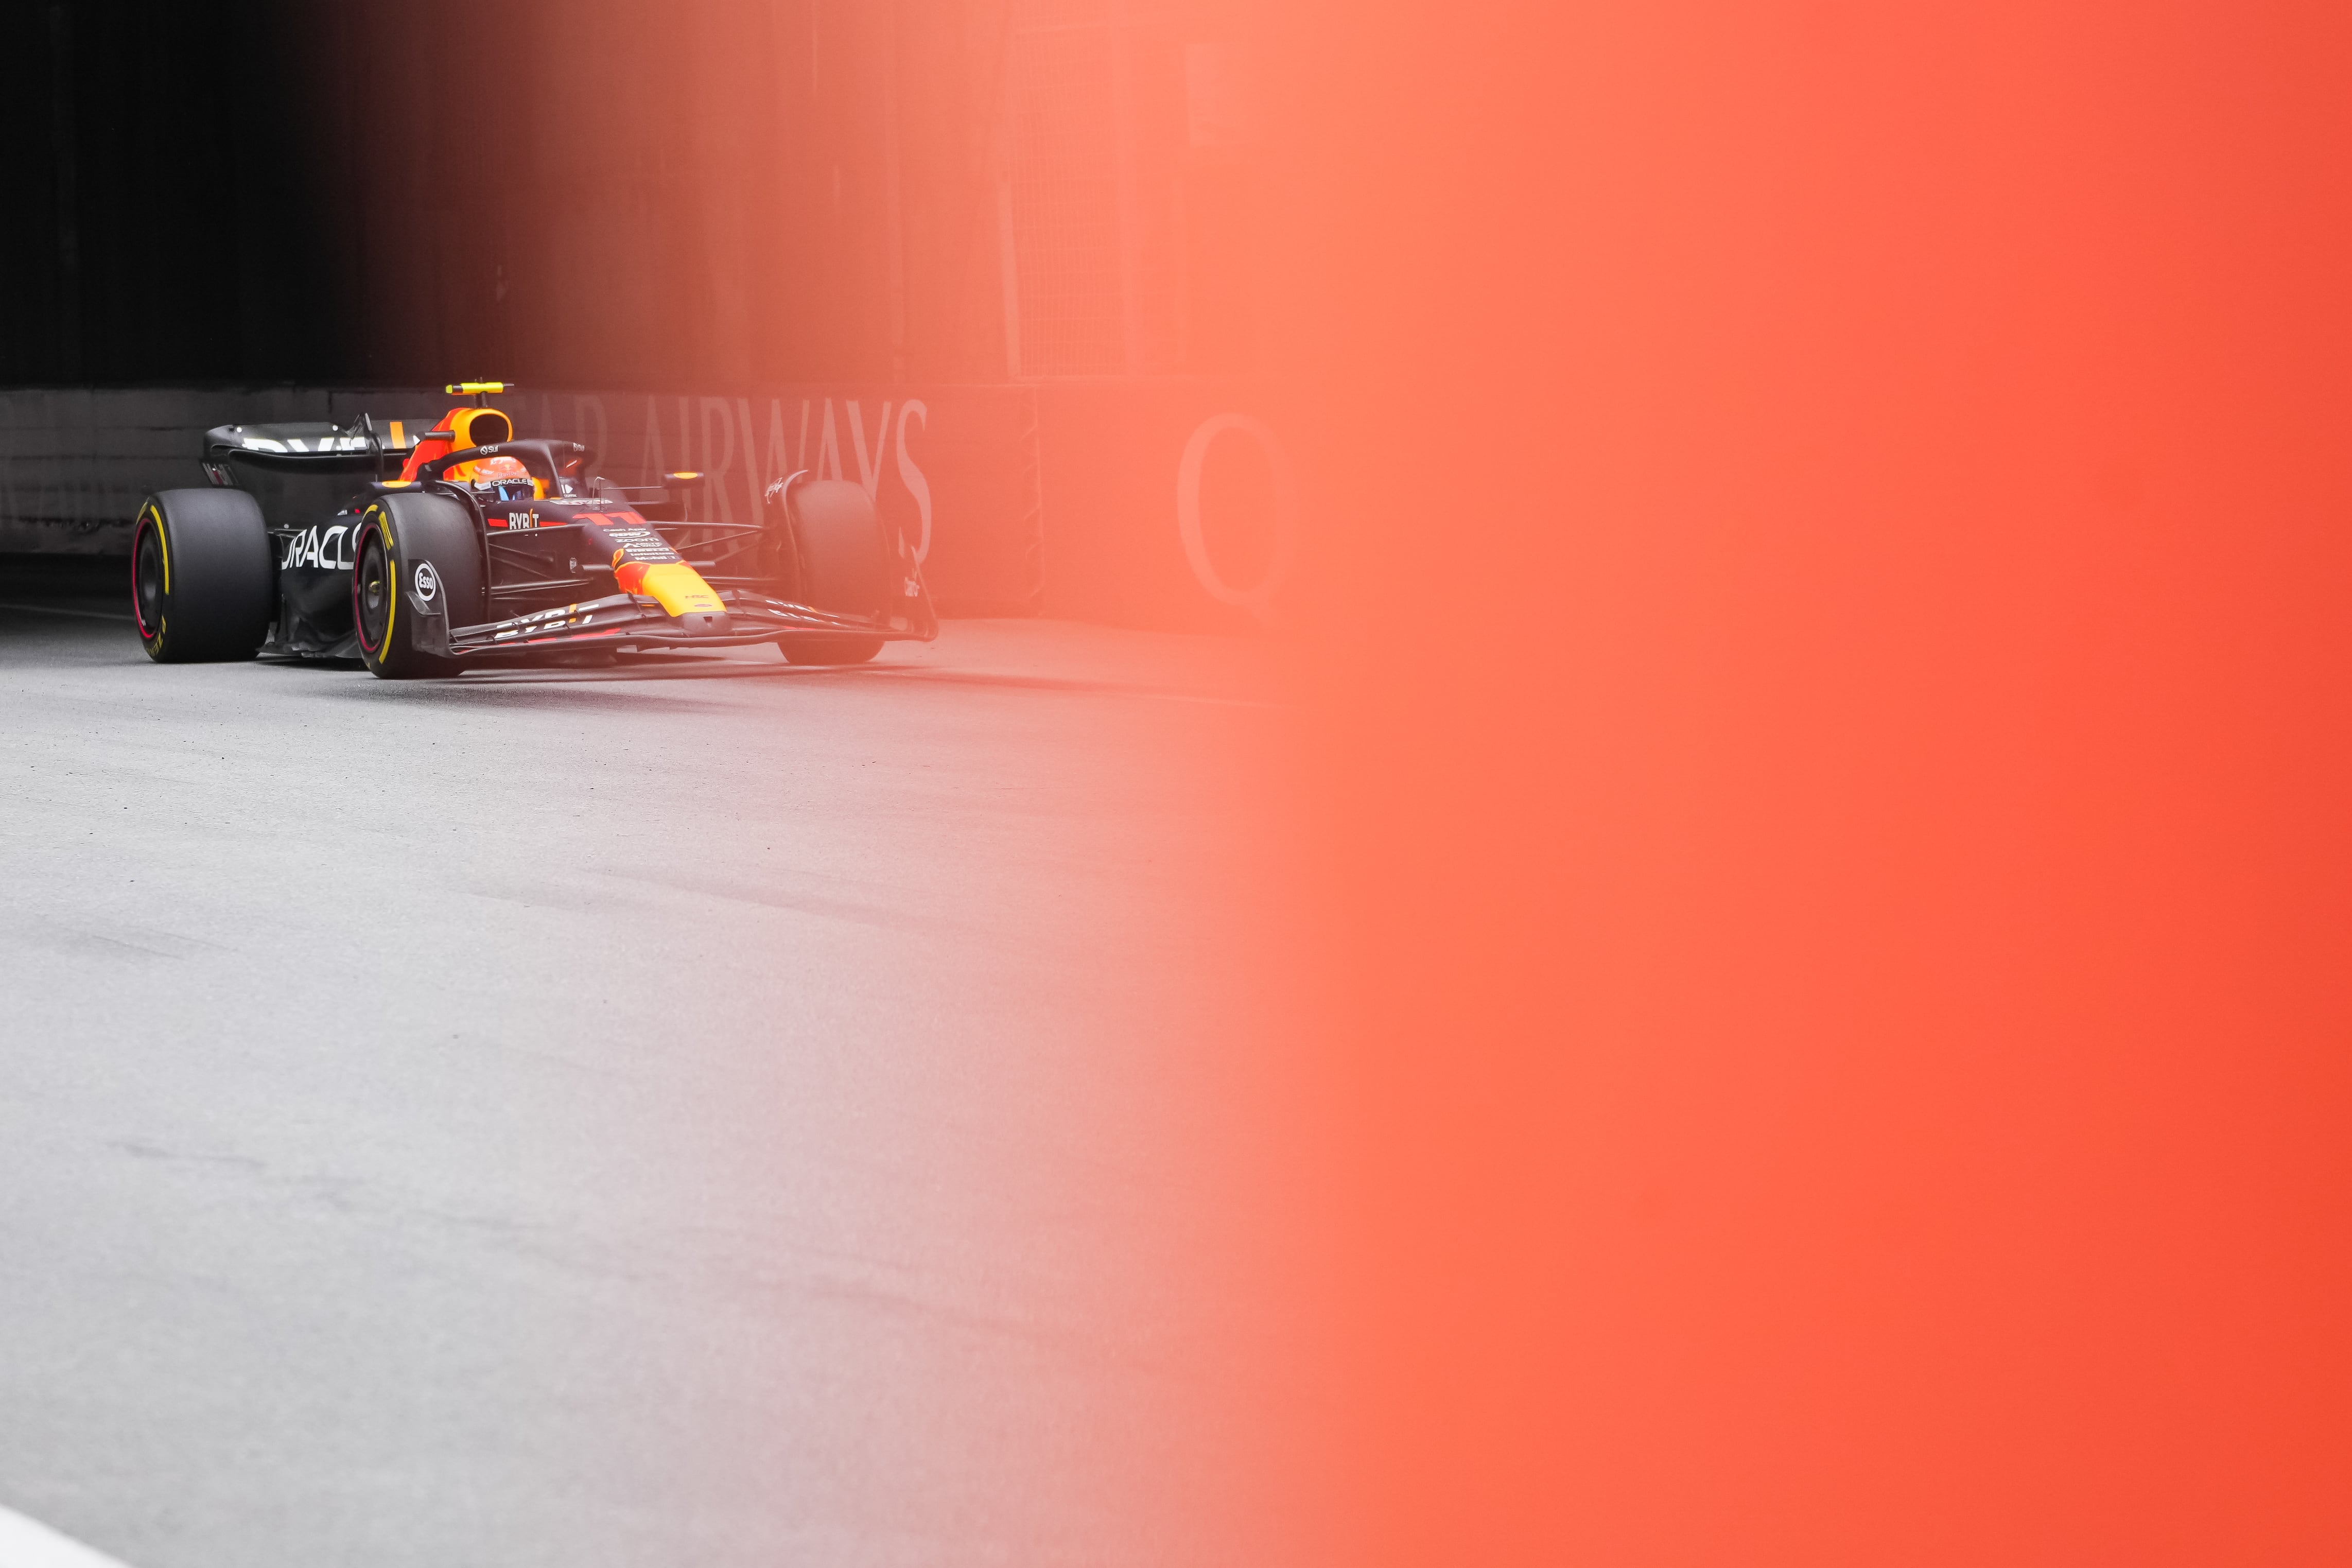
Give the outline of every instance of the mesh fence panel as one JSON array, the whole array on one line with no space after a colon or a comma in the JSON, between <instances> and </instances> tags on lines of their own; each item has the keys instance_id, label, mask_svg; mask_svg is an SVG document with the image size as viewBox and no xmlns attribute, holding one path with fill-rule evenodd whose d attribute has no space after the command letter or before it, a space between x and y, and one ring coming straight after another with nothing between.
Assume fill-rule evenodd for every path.
<instances>
[{"instance_id":1,"label":"mesh fence panel","mask_svg":"<svg viewBox=\"0 0 2352 1568\"><path fill-rule=\"evenodd\" d=\"M1023 27L1012 38L1010 168L1014 249L1019 278L1021 367L1025 374L1111 374L1127 369L1114 82L1115 37L1109 26L1062 23ZM1033 7L1044 11L1077 9L1067 3Z\"/></svg>"},{"instance_id":2,"label":"mesh fence panel","mask_svg":"<svg viewBox=\"0 0 2352 1568\"><path fill-rule=\"evenodd\" d=\"M1182 133L1181 103L1174 86L1181 55L1159 30L1132 25L1118 0L1020 0L1008 47L1008 174L1021 372L1029 376L1138 374L1171 367L1181 356L1181 224L1175 159Z\"/></svg>"}]
</instances>

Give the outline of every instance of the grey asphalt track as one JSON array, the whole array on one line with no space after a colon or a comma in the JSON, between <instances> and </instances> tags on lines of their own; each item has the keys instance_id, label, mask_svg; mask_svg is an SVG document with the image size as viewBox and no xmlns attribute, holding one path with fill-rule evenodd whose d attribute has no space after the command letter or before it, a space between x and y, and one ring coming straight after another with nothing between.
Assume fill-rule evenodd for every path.
<instances>
[{"instance_id":1,"label":"grey asphalt track","mask_svg":"<svg viewBox=\"0 0 2352 1568\"><path fill-rule=\"evenodd\" d=\"M142 1568L1276 1563L1298 1556L1292 1456L1267 1380L1284 1351L1281 1093L1264 1068L1296 1025L1296 714L1264 645L1031 623L951 622L940 642L851 672L791 669L770 649L585 670L382 683L347 665L150 666L104 601L0 612L0 1501Z\"/></svg>"}]
</instances>

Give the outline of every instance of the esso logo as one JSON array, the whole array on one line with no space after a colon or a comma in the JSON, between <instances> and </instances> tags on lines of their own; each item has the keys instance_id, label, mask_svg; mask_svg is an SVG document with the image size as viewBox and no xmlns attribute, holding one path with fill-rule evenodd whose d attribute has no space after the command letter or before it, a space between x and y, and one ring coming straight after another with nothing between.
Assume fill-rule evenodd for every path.
<instances>
[{"instance_id":1,"label":"esso logo","mask_svg":"<svg viewBox=\"0 0 2352 1568\"><path fill-rule=\"evenodd\" d=\"M414 581L415 591L420 599L429 604L436 597L439 588L437 574L429 562L418 563L415 572Z\"/></svg>"}]
</instances>

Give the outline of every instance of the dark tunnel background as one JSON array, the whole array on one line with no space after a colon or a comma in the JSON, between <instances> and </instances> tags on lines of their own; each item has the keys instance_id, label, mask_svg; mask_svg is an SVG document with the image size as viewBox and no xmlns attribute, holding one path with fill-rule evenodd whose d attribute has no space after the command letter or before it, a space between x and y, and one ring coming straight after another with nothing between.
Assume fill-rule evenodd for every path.
<instances>
[{"instance_id":1,"label":"dark tunnel background","mask_svg":"<svg viewBox=\"0 0 2352 1568\"><path fill-rule=\"evenodd\" d=\"M434 383L457 375L624 387L823 378L995 382L1034 374L1233 374L1251 362L1248 154L1200 123L1202 62L1247 32L1248 12L1230 0L685 0L680 4L317 5L293 0L87 0L16 5L0 62L0 127L17 153L0 165L12 238L0 248L0 386Z\"/></svg>"},{"instance_id":2,"label":"dark tunnel background","mask_svg":"<svg viewBox=\"0 0 2352 1568\"><path fill-rule=\"evenodd\" d=\"M105 0L81 5L17 5L0 58L0 133L16 154L0 162L0 192L12 237L0 249L0 290L11 303L0 325L0 384L52 384L289 379L345 373L357 338L338 322L323 233L329 209L306 164L306 107L282 86L300 77L301 5L215 0Z\"/></svg>"}]
</instances>

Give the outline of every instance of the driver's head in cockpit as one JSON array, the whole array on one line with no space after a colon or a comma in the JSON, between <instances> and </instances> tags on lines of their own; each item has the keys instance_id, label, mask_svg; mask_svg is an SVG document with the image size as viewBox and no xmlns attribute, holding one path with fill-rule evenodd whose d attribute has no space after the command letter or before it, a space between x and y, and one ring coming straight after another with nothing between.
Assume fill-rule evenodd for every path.
<instances>
[{"instance_id":1,"label":"driver's head in cockpit","mask_svg":"<svg viewBox=\"0 0 2352 1568\"><path fill-rule=\"evenodd\" d=\"M526 500L544 498L544 482L534 479L519 458L502 455L478 458L454 465L445 472L444 478L452 482L468 485L486 495L493 492L499 500Z\"/></svg>"},{"instance_id":2,"label":"driver's head in cockpit","mask_svg":"<svg viewBox=\"0 0 2352 1568\"><path fill-rule=\"evenodd\" d=\"M507 455L482 457L454 465L443 474L449 482L469 485L487 498L493 494L499 501L530 500L544 497L545 484L533 479L520 459ZM497 446L513 438L512 423L505 415L492 408L453 409L449 424L457 448Z\"/></svg>"}]
</instances>

